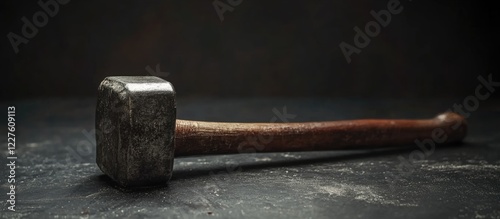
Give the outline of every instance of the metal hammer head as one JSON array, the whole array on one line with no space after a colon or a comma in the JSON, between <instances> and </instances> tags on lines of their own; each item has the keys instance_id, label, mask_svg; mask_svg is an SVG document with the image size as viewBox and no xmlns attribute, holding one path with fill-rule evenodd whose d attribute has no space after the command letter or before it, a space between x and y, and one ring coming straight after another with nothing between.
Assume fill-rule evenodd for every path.
<instances>
[{"instance_id":1,"label":"metal hammer head","mask_svg":"<svg viewBox=\"0 0 500 219\"><path fill-rule=\"evenodd\" d=\"M105 78L99 86L96 113L96 122L97 164L102 171L122 186L148 186L166 184L169 180L172 174L174 155L174 141L176 114L175 93L173 86L168 82L157 77L149 76L115 76Z\"/></svg>"}]
</instances>

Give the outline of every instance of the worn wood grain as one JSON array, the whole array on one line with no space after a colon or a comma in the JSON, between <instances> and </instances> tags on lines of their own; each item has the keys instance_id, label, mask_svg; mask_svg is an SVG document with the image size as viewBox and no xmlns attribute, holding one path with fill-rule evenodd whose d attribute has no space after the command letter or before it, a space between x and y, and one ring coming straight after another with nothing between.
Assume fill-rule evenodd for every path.
<instances>
[{"instance_id":1,"label":"worn wood grain","mask_svg":"<svg viewBox=\"0 0 500 219\"><path fill-rule=\"evenodd\" d=\"M437 143L449 143L461 141L466 136L467 126L465 119L456 113L446 112L431 119L421 120L411 120L399 119L393 120L375 119L294 123L229 123L176 120L176 140L175 156L219 154L230 154L252 152L281 152L333 150L342 149L371 149L398 146L406 146L413 143L417 140L431 139Z\"/></svg>"}]
</instances>

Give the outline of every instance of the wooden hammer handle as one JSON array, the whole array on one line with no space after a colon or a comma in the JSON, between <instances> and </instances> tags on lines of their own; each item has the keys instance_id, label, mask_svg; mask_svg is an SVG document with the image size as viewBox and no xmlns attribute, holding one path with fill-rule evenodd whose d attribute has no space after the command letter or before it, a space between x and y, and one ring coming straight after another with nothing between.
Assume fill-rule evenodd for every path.
<instances>
[{"instance_id":1,"label":"wooden hammer handle","mask_svg":"<svg viewBox=\"0 0 500 219\"><path fill-rule=\"evenodd\" d=\"M312 151L348 149L371 149L410 145L415 144L415 140L431 139L437 143L446 143L459 142L466 136L467 126L465 119L456 113L446 112L432 119L422 120L391 120L375 119L295 123L224 123L180 120L176 120L175 156L246 153L251 152L279 152Z\"/></svg>"}]
</instances>

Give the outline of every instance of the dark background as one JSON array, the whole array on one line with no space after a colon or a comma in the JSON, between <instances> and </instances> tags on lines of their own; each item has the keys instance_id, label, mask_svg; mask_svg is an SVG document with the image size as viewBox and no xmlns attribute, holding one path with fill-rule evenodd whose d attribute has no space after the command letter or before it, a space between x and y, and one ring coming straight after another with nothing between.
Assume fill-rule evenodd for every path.
<instances>
[{"instance_id":1,"label":"dark background","mask_svg":"<svg viewBox=\"0 0 500 219\"><path fill-rule=\"evenodd\" d=\"M293 115L290 122L376 118L429 118L474 95L478 76L493 74L494 81L500 81L494 61L498 39L497 8L490 2L467 0L400 0L404 10L393 18L359 55L353 55L351 64L347 63L339 47L342 41L353 44L354 26L363 28L367 22L374 20L369 11L387 9L387 0L275 1L245 0L220 20L210 0L146 1L119 1L73 0L59 8L59 12L25 45L20 45L18 54L14 53L7 37L8 32L21 34L23 15L30 19L41 9L36 0L0 1L1 93L0 109L15 105L18 166L16 192L17 213L6 212L7 185L6 144L1 151L0 192L4 205L0 218L137 217L205 218L209 215L221 218L333 218L500 218L499 200L500 188L500 103L498 99L480 102L468 117L469 133L462 144L436 148L434 154L408 165L415 170L408 176L400 168L419 148L387 150L246 154L176 158L173 177L168 186L144 191L129 191L116 187L96 165L95 116L96 91L100 81L108 75L148 75L147 66L171 73L164 78L173 83L179 96L177 116L181 119L236 122L282 122L276 111ZM228 171L233 164L242 169L238 171ZM498 86L495 97L500 97Z\"/></svg>"},{"instance_id":2,"label":"dark background","mask_svg":"<svg viewBox=\"0 0 500 219\"><path fill-rule=\"evenodd\" d=\"M374 20L369 11L387 9L387 1L364 0L360 1L339 0L335 1L267 1L245 0L231 12L224 12L224 22L219 19L211 0L195 1L71 1L65 5L60 5L59 11L28 43L19 45L19 53L15 54L6 35L11 32L21 35L22 16L32 20L33 14L41 9L36 1L1 1L2 36L0 41L2 57L1 99L33 98L38 97L95 96L99 82L108 75L149 75L145 67L160 65L161 71L171 73L165 78L173 83L179 96L251 97L256 96L290 96L421 98L448 97L463 97L474 94L478 75L494 74L493 79L497 81L491 57L497 49L498 38L493 3L481 1L416 1L400 0L404 11L393 16L390 24L381 31L359 55L353 54L349 65L338 46L343 41L353 45L354 26L363 28L367 22Z\"/></svg>"}]
</instances>

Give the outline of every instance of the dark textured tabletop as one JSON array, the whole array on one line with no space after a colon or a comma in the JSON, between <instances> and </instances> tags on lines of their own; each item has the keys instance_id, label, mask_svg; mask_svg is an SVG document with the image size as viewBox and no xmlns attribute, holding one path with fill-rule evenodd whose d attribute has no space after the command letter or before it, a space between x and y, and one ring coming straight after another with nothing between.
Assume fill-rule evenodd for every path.
<instances>
[{"instance_id":1,"label":"dark textured tabletop","mask_svg":"<svg viewBox=\"0 0 500 219\"><path fill-rule=\"evenodd\" d=\"M244 154L176 158L172 180L167 187L135 191L119 188L103 175L95 163L94 117L95 99L38 99L0 103L3 110L13 104L16 108L16 194L15 213L6 208L11 205L5 201L0 216L6 218L102 218L106 217L155 218L416 218L500 218L500 102L493 100L482 101L477 109L469 112L469 133L463 144L438 147L430 153L412 145L401 149L288 153ZM429 118L449 109L456 103L462 103L462 99L432 100L381 100L345 99L184 99L178 100L178 118L214 121L269 122L293 122L369 118ZM2 163L0 178L2 200L7 200L10 185L7 181L9 174L6 132L3 136ZM425 153L425 157L413 156Z\"/></svg>"}]
</instances>

